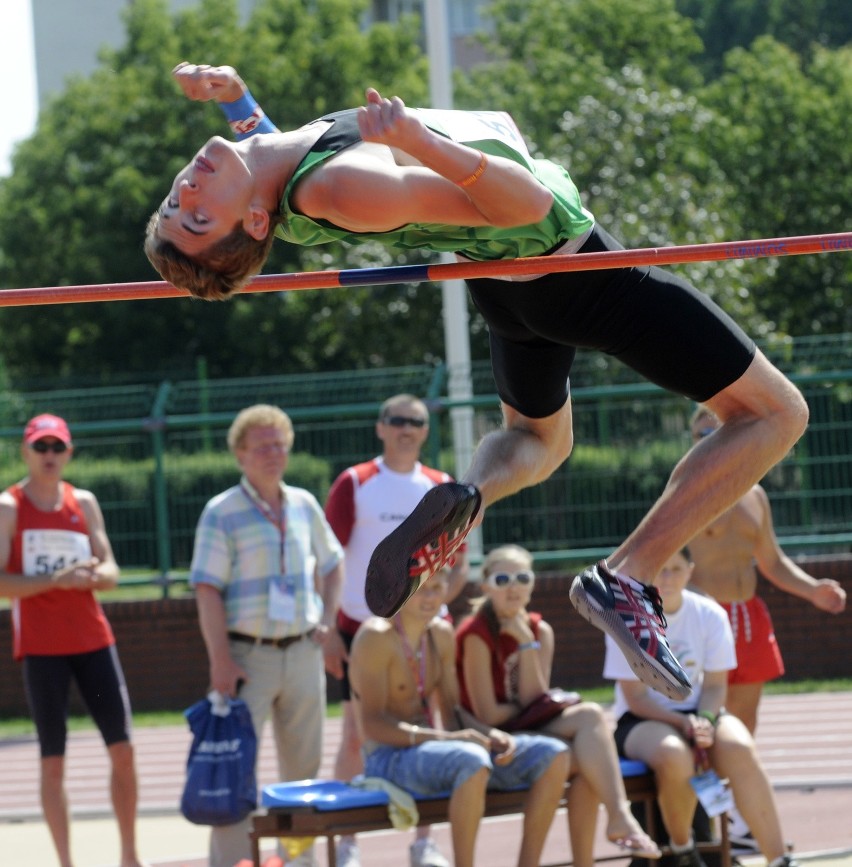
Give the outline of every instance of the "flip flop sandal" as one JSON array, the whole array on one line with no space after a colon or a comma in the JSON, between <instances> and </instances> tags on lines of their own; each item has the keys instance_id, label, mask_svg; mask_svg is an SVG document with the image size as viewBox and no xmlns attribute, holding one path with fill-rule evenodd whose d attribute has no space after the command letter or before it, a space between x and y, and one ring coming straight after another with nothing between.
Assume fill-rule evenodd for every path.
<instances>
[{"instance_id":1,"label":"flip flop sandal","mask_svg":"<svg viewBox=\"0 0 852 867\"><path fill-rule=\"evenodd\" d=\"M643 832L635 832L626 836L609 840L616 846L633 856L650 859L658 859L662 857L662 853L655 843Z\"/></svg>"}]
</instances>

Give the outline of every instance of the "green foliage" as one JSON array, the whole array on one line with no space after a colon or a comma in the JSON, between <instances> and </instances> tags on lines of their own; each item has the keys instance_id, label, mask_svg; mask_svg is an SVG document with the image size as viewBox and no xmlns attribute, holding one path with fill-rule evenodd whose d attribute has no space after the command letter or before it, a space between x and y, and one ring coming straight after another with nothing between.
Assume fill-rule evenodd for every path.
<instances>
[{"instance_id":1,"label":"green foliage","mask_svg":"<svg viewBox=\"0 0 852 867\"><path fill-rule=\"evenodd\" d=\"M602 446L577 443L568 462L548 480L489 507L488 520L484 526L485 548L510 542L525 545L532 539L549 540L551 547L569 550L580 539L587 545L607 544L608 540L625 538L663 488L673 466L681 456L683 451L678 442L650 440L640 447L626 448L623 443Z\"/></svg>"},{"instance_id":2,"label":"green foliage","mask_svg":"<svg viewBox=\"0 0 852 867\"><path fill-rule=\"evenodd\" d=\"M108 532L118 562L155 569L157 565L154 541L156 537L154 502L156 464L153 457L137 460L86 457L77 457L69 464L65 477L72 485L95 492L106 518ZM166 454L164 469L172 565L179 569L189 567L197 521L206 502L212 497L238 483L240 475L232 455L226 451ZM286 484L307 489L322 502L332 482L330 463L307 453L295 452L289 458L286 476ZM27 470L15 449L17 457L0 467L0 491L24 478Z\"/></svg>"},{"instance_id":3,"label":"green foliage","mask_svg":"<svg viewBox=\"0 0 852 867\"><path fill-rule=\"evenodd\" d=\"M726 191L731 211L737 212L744 237L766 237L834 232L848 229L849 200L852 195L852 152L844 119L852 115L852 47L835 51L817 48L807 69L793 51L768 37L760 37L748 52L738 48L727 56L725 73L707 88L702 98L717 115L716 129L706 128L697 146L712 151L727 180ZM797 334L823 331L831 333L852 330L852 314L848 302L852 288L852 274L846 254L766 261L748 269L751 274L749 295L761 319L773 330Z\"/></svg>"},{"instance_id":4,"label":"green foliage","mask_svg":"<svg viewBox=\"0 0 852 867\"><path fill-rule=\"evenodd\" d=\"M680 12L694 20L706 48L700 63L709 74L716 75L721 71L725 55L732 49L737 47L748 48L760 35L770 35L805 58L818 46L837 48L848 44L852 39L852 5L830 0L713 0L676 0Z\"/></svg>"},{"instance_id":5,"label":"green foliage","mask_svg":"<svg viewBox=\"0 0 852 867\"><path fill-rule=\"evenodd\" d=\"M197 498L204 501L238 482L240 472L230 452L181 452L166 458L166 473L171 495L177 498ZM320 499L324 498L331 484L331 474L328 462L305 452L295 452L289 457L286 475L287 484L307 489Z\"/></svg>"},{"instance_id":6,"label":"green foliage","mask_svg":"<svg viewBox=\"0 0 852 867\"><path fill-rule=\"evenodd\" d=\"M120 282L157 279L140 249L145 222L191 153L211 135L228 133L224 119L214 106L186 101L169 77L172 67L182 59L234 65L244 74L272 118L283 128L299 125L323 112L358 104L368 84L404 93L413 104L426 101L426 68L414 19L361 31L365 0L260 0L246 26L239 25L235 0L206 0L172 17L163 0L140 0L127 7L127 43L119 49L102 51L100 68L90 79L75 81L42 111L35 135L18 149L12 176L0 183L0 284L5 287ZM412 341L396 339L403 325L417 328L422 360L441 354L440 293L415 294L412 286L386 287L373 299L368 292L245 297L228 304L200 304L189 300L127 302L79 306L2 309L3 357L12 377L93 374L109 382L111 367L147 370L186 369L199 354L208 357L211 377L411 362ZM306 270L318 265L300 251L279 243L266 269L271 272ZM326 268L369 265L369 250L343 255L338 247ZM359 348L373 344L373 351L366 359ZM390 336L376 342L377 326ZM330 323L349 323L346 328L329 328Z\"/></svg>"},{"instance_id":7,"label":"green foliage","mask_svg":"<svg viewBox=\"0 0 852 867\"><path fill-rule=\"evenodd\" d=\"M844 119L849 116L850 49L808 48L806 63L789 48L765 37L727 56L724 76L703 86L696 64L698 43L691 23L676 12L674 3L639 0L564 3L559 0L498 0L493 4L498 61L474 70L458 87L460 105L501 104L511 110L537 151L569 167L597 221L629 246L680 244L844 231L852 179ZM689 280L715 299L755 337L850 330L852 320L848 300L852 273L844 254L772 260L696 263L679 268ZM749 0L732 4L724 0L702 17L693 9L700 31L724 7L736 7L760 20L765 3ZM810 32L814 43L824 40L825 14L817 15ZM781 22L784 3L770 2L772 22ZM804 22L807 16L795 15L785 20Z\"/></svg>"},{"instance_id":8,"label":"green foliage","mask_svg":"<svg viewBox=\"0 0 852 867\"><path fill-rule=\"evenodd\" d=\"M468 72L455 71L458 107L507 109L515 116L535 152L569 166L597 220L627 244L642 246L845 230L852 177L846 127L852 104L852 10L824 0L563 0L495 0L489 6L495 27L484 42L492 60ZM73 80L41 113L36 134L17 148L12 176L0 181L0 287L140 281L156 279L140 248L145 222L190 154L211 135L228 133L216 107L186 101L170 79L170 69L182 59L236 65L270 115L283 129L298 125L324 112L360 103L366 84L401 94L410 105L428 103L427 67L416 17L361 30L367 0L259 0L247 22L241 24L235 0L204 0L172 15L165 0L139 0L127 6L125 45L102 52L100 67L90 78ZM431 283L244 296L222 305L176 300L0 309L2 365L10 382L86 375L105 384L119 371L185 370L203 355L212 378L430 363L444 356L440 290ZM696 263L681 270L757 336L852 330L848 253L751 262ZM334 245L304 250L276 243L266 272L385 266L426 259L425 255L404 258L373 245L355 249ZM487 339L482 321L472 314L473 358L487 356Z\"/></svg>"},{"instance_id":9,"label":"green foliage","mask_svg":"<svg viewBox=\"0 0 852 867\"><path fill-rule=\"evenodd\" d=\"M508 109L536 149L551 157L550 137L562 113L576 105L578 99L597 90L601 78L631 64L641 68L652 84L662 82L682 86L695 85L700 81L690 61L702 48L689 21L675 13L673 0L495 0L488 8L496 29L496 39L489 35L486 45L497 59L471 71L469 78L459 76L457 92L458 106L476 108L498 106Z\"/></svg>"}]
</instances>

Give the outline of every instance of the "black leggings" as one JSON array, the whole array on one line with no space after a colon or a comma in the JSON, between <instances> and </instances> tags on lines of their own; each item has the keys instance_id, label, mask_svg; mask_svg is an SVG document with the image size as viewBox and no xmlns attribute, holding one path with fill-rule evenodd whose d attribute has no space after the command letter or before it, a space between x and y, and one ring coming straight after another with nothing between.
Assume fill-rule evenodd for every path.
<instances>
[{"instance_id":1,"label":"black leggings","mask_svg":"<svg viewBox=\"0 0 852 867\"><path fill-rule=\"evenodd\" d=\"M37 730L42 757L64 756L67 736L67 718L70 683L72 678L76 681L80 693L107 746L130 740L131 716L128 693L115 645L97 651L66 655L29 655L24 658L23 667L24 680L27 697Z\"/></svg>"},{"instance_id":2,"label":"black leggings","mask_svg":"<svg viewBox=\"0 0 852 867\"><path fill-rule=\"evenodd\" d=\"M717 394L745 373L755 354L755 345L727 314L685 280L656 266L555 273L525 283L482 278L467 281L473 299L489 326L493 373L501 400L529 418L543 418L561 409L568 397L568 377L577 348L593 349L616 357L655 384L700 403ZM597 226L578 253L625 249L615 239Z\"/></svg>"}]
</instances>

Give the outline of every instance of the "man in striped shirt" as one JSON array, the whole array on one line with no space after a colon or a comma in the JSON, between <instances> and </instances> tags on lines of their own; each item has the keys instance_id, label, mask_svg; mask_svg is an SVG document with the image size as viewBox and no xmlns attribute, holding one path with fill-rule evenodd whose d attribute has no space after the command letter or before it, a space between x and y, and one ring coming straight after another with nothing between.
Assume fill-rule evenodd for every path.
<instances>
[{"instance_id":1,"label":"man in striped shirt","mask_svg":"<svg viewBox=\"0 0 852 867\"><path fill-rule=\"evenodd\" d=\"M344 554L315 497L304 489L288 486L283 480L295 434L288 416L277 407L259 404L240 411L228 432L228 445L243 473L240 483L213 498L206 504L197 528L190 581L196 592L200 624L210 662L210 685L218 692L246 700L260 742L263 725L271 717L281 781L316 777L320 767L326 693L323 648L337 610ZM211 830L210 867L230 867L251 855L248 819L232 825L215 827ZM314 862L310 849L291 863L306 867Z\"/></svg>"}]
</instances>

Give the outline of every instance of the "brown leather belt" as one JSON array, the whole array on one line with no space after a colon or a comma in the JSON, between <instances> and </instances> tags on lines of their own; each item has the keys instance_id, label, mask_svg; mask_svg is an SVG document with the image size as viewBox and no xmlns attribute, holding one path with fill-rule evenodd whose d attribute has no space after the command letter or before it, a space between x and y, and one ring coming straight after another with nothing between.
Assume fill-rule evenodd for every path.
<instances>
[{"instance_id":1,"label":"brown leather belt","mask_svg":"<svg viewBox=\"0 0 852 867\"><path fill-rule=\"evenodd\" d=\"M227 634L229 639L239 642L275 647L282 650L308 637L312 634L313 630L300 635L277 639L262 637L259 638L238 632L230 631Z\"/></svg>"}]
</instances>

